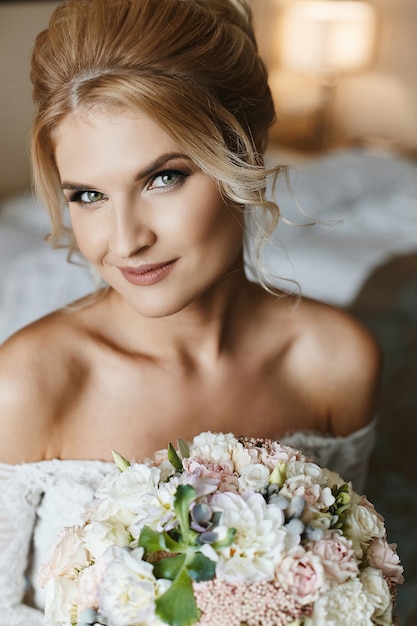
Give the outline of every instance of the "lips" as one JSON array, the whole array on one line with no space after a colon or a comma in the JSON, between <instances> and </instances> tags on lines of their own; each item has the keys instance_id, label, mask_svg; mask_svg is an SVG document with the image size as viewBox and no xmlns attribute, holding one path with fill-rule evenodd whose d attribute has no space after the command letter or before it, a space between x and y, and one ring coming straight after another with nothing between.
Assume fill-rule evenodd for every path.
<instances>
[{"instance_id":1,"label":"lips","mask_svg":"<svg viewBox=\"0 0 417 626\"><path fill-rule=\"evenodd\" d=\"M119 267L120 271L126 280L130 283L139 286L149 286L158 282L167 276L173 268L177 260L177 259L168 262L153 264L147 264L136 267Z\"/></svg>"}]
</instances>

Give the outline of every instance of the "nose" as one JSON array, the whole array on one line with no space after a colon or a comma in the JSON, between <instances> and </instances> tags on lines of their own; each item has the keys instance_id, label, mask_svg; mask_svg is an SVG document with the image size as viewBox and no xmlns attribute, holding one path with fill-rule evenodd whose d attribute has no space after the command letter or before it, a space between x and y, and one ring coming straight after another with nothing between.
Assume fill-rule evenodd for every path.
<instances>
[{"instance_id":1,"label":"nose","mask_svg":"<svg viewBox=\"0 0 417 626\"><path fill-rule=\"evenodd\" d=\"M114 255L122 259L132 257L143 249L150 247L156 241L156 236L144 213L140 209L134 201L119 201L112 203L112 214L110 240L109 243L111 251Z\"/></svg>"}]
</instances>

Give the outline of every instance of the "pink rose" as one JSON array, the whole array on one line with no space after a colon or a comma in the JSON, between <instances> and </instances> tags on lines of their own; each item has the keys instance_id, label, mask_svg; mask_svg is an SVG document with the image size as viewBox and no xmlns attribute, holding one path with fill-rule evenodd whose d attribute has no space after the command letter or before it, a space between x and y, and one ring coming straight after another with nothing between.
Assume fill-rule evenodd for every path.
<instances>
[{"instance_id":1,"label":"pink rose","mask_svg":"<svg viewBox=\"0 0 417 626\"><path fill-rule=\"evenodd\" d=\"M302 605L306 605L316 600L324 584L324 572L321 560L318 556L310 552L306 552L301 546L297 546L278 564L276 571L276 577L280 585L287 592L293 597L295 601Z\"/></svg>"},{"instance_id":2,"label":"pink rose","mask_svg":"<svg viewBox=\"0 0 417 626\"><path fill-rule=\"evenodd\" d=\"M311 544L312 553L320 557L322 564L327 575L334 579L339 583L343 583L349 578L358 574L358 566L354 551L352 548L352 543L343 536L335 537L318 541Z\"/></svg>"},{"instance_id":3,"label":"pink rose","mask_svg":"<svg viewBox=\"0 0 417 626\"><path fill-rule=\"evenodd\" d=\"M58 576L66 576L70 578L74 577L78 571L87 566L90 560L90 554L83 545L83 527L79 526L72 526L65 529L56 539L39 571L39 582L43 588L50 578Z\"/></svg>"},{"instance_id":4,"label":"pink rose","mask_svg":"<svg viewBox=\"0 0 417 626\"><path fill-rule=\"evenodd\" d=\"M400 564L400 559L396 551L396 544L388 544L385 538L378 537L372 540L369 546L367 554L369 563L370 566L382 571L383 575L387 578L399 584L403 583L404 579L403 574L403 568Z\"/></svg>"}]
</instances>

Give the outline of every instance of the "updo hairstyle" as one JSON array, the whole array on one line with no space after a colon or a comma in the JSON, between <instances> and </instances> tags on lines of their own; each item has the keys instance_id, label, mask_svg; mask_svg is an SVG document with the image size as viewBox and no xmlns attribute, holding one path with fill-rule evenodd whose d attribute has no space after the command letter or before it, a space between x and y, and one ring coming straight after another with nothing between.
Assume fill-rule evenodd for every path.
<instances>
[{"instance_id":1,"label":"updo hairstyle","mask_svg":"<svg viewBox=\"0 0 417 626\"><path fill-rule=\"evenodd\" d=\"M264 64L258 54L253 28L252 15L247 0L65 0L53 12L48 28L38 35L33 52L31 76L35 109L32 137L32 159L35 188L48 209L52 224L51 240L57 247L66 236L66 246L76 248L71 230L64 226L65 199L62 192L54 155L55 128L69 115L99 107L139 109L151 116L179 145L184 152L206 173L216 180L223 195L247 209L258 207L264 213L263 230L258 235L262 241L276 224L279 214L278 206L265 198L267 172L263 166L262 152L266 144L268 130L274 121L274 109Z\"/></svg>"}]
</instances>

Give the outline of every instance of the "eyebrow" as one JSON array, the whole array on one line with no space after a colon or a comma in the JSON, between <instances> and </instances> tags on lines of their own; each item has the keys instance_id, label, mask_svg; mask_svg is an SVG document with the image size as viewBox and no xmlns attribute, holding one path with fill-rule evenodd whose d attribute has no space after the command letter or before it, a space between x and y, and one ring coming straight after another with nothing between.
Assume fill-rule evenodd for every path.
<instances>
[{"instance_id":1,"label":"eyebrow","mask_svg":"<svg viewBox=\"0 0 417 626\"><path fill-rule=\"evenodd\" d=\"M186 160L192 163L192 159L187 155L179 153L165 153L159 157L148 166L137 173L134 178L135 182L148 177L157 171L166 164L169 160L179 159ZM97 188L93 185L69 181L62 181L61 186L61 190L66 190L77 191Z\"/></svg>"}]
</instances>

